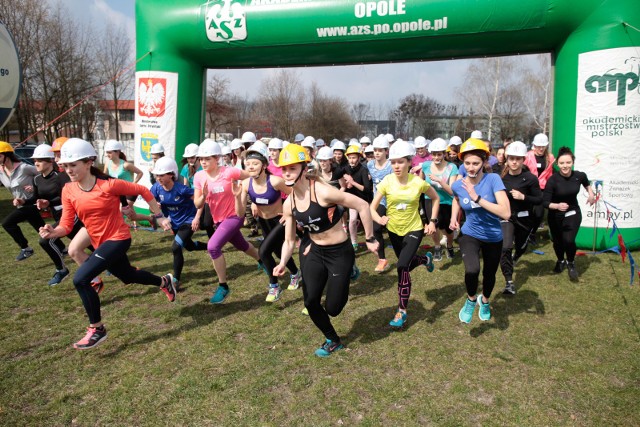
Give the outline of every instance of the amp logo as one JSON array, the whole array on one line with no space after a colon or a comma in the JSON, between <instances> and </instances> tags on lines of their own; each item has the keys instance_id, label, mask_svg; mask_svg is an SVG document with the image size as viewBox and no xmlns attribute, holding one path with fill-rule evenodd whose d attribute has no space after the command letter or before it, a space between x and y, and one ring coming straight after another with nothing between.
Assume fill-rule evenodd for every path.
<instances>
[{"instance_id":1,"label":"amp logo","mask_svg":"<svg viewBox=\"0 0 640 427\"><path fill-rule=\"evenodd\" d=\"M205 11L205 22L207 38L212 42L227 42L247 39L247 34L244 1L232 0L211 0L204 5Z\"/></svg>"},{"instance_id":2,"label":"amp logo","mask_svg":"<svg viewBox=\"0 0 640 427\"><path fill-rule=\"evenodd\" d=\"M626 59L623 67L611 69L606 72L602 75L597 75L589 77L585 82L584 87L588 93L613 92L617 92L617 105L622 106L626 104L627 92L633 92L635 89L640 94L640 57L633 57Z\"/></svg>"}]
</instances>

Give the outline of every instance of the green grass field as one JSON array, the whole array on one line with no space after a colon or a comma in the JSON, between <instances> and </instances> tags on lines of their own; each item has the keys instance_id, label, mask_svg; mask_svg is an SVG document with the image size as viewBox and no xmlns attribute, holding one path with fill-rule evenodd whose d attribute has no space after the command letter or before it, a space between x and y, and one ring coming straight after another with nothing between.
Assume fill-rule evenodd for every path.
<instances>
[{"instance_id":1,"label":"green grass field","mask_svg":"<svg viewBox=\"0 0 640 427\"><path fill-rule=\"evenodd\" d=\"M516 268L517 296L508 298L499 294L504 284L500 276L492 300L492 321L480 323L476 315L470 325L460 324L457 314L464 301L463 270L460 257L437 264L435 273L415 269L407 329L397 332L388 328L397 303L395 271L374 275L374 256L359 250L357 261L364 274L351 288L350 301L334 323L348 348L325 360L312 355L323 339L308 317L302 314L302 291L286 291L278 303L265 304L267 279L248 258L231 249L226 249L231 295L223 305L213 306L208 301L214 290L215 277L209 256L203 252L186 254L183 289L174 305L156 288L124 284L104 275L106 287L101 296L103 317L110 337L95 350L79 352L70 345L82 337L88 320L70 279L51 289L46 285L54 270L49 258L37 245L36 233L27 225L22 227L37 254L22 263L13 261L19 249L4 231L0 231L1 266L0 339L0 426L50 425L107 426L366 425L622 425L638 425L640 390L640 286L629 287L629 267L616 255L580 256L577 263L582 276L579 283L571 283L566 274L553 275L554 256L547 238L538 247L545 255L527 254ZM134 265L161 274L171 271L170 233L135 231L129 255ZM7 190L0 191L0 217L11 209ZM387 258L396 261L389 248Z\"/></svg>"}]
</instances>

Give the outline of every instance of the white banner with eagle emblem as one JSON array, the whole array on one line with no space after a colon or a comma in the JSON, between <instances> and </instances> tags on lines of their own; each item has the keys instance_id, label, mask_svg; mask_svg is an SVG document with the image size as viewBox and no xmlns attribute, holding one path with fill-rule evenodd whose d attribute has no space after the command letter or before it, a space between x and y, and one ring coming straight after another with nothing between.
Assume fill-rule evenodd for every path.
<instances>
[{"instance_id":1,"label":"white banner with eagle emblem","mask_svg":"<svg viewBox=\"0 0 640 427\"><path fill-rule=\"evenodd\" d=\"M151 71L136 72L136 81L135 98L136 102L135 123L135 149L134 164L145 173L140 183L150 188L150 173L153 163L150 151L152 145L159 143L163 145L165 155L175 159L175 143L178 88L178 73ZM134 205L147 209L147 204L139 197Z\"/></svg>"}]
</instances>

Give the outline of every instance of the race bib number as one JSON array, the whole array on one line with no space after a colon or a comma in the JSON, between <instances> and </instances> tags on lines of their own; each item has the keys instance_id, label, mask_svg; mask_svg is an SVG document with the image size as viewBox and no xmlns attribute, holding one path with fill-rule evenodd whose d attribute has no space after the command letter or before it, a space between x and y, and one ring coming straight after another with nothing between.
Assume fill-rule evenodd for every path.
<instances>
[{"instance_id":1,"label":"race bib number","mask_svg":"<svg viewBox=\"0 0 640 427\"><path fill-rule=\"evenodd\" d=\"M521 211L517 213L517 217L523 218L521 217L527 217L529 216L529 212L527 211Z\"/></svg>"},{"instance_id":2,"label":"race bib number","mask_svg":"<svg viewBox=\"0 0 640 427\"><path fill-rule=\"evenodd\" d=\"M575 210L571 210L571 211L566 212L564 216L566 217L564 218L572 216L576 214L576 211Z\"/></svg>"}]
</instances>

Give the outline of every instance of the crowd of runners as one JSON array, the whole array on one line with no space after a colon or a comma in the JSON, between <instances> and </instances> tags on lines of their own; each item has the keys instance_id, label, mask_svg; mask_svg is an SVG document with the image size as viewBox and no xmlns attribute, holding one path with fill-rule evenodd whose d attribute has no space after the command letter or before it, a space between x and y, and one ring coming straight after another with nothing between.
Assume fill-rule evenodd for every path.
<instances>
[{"instance_id":1,"label":"crowd of runners","mask_svg":"<svg viewBox=\"0 0 640 427\"><path fill-rule=\"evenodd\" d=\"M403 328L408 320L408 308L412 287L411 271L419 267L433 273L435 263L444 263L461 256L467 296L459 312L459 321L470 324L477 305L480 321L491 320L491 299L499 267L504 278L503 294L515 295L514 269L546 218L557 260L554 273L568 272L569 280L578 281L575 238L582 220L577 195L586 194L589 206L595 203L595 195L585 173L573 170L574 156L570 149L562 146L554 159L546 134L536 134L529 150L524 142L507 140L496 152L477 130L465 141L456 136L450 139L417 137L407 142L389 135L328 142L299 134L290 142L275 138L260 141L251 131L226 144L209 139L185 146L180 168L176 160L166 155L160 143L150 148L154 163L149 169L151 189L137 183L145 173L125 158L120 141L106 141L103 170L97 168L98 156L92 144L79 138L58 138L50 145L40 144L33 153L34 167L18 159L9 143L0 141L0 182L12 193L14 210L2 220L2 226L20 248L15 261L23 261L35 254L19 225L27 221L40 235L39 243L56 268L48 286L56 286L71 275L64 257L68 255L78 266L72 278L90 322L85 336L73 345L77 349L93 348L108 336L100 313L101 274L111 274L123 282L156 286L173 302L183 279L184 251L208 251L218 281L210 303L223 304L231 292L223 249L227 243L249 256L266 275L268 304L279 300L285 289L304 293L304 310L326 339L314 354L325 358L344 346L330 319L340 314L348 300L350 283L360 277L355 254L364 247L378 258L373 273L382 274L396 264L398 307L390 316L389 328ZM160 276L132 267L126 254L132 242L130 229L139 221L148 221L154 228L172 232L173 272ZM140 196L148 203L150 215L136 214L132 203ZM258 249L244 237L242 226L250 227L250 237L261 233ZM200 242L193 233L204 230L209 240ZM388 258L386 236L396 259ZM54 224L42 220L45 212L53 218ZM287 283L280 278L288 273Z\"/></svg>"}]
</instances>

